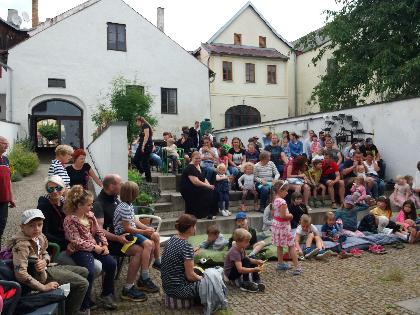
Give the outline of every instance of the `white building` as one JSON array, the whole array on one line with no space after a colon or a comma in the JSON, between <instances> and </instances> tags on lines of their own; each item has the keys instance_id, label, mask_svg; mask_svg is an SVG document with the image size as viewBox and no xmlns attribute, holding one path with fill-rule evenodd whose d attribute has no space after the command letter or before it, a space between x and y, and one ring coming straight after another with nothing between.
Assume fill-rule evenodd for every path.
<instances>
[{"instance_id":1,"label":"white building","mask_svg":"<svg viewBox=\"0 0 420 315\"><path fill-rule=\"evenodd\" d=\"M130 80L134 80L153 96L154 102L152 113L159 121L155 131L156 138L165 130L180 134L180 127L184 125L192 126L195 121L210 117L210 101L209 97L208 68L197 60L159 29L121 0L90 0L44 23L29 31L29 38L9 50L7 65L13 70L12 87L12 94L7 93L7 120L20 123L22 132L36 139L36 123L46 118L57 120L61 127L60 142L85 147L92 139L91 135L96 130L90 118L100 102L104 101L110 90L110 82L119 75Z\"/></svg>"},{"instance_id":2,"label":"white building","mask_svg":"<svg viewBox=\"0 0 420 315\"><path fill-rule=\"evenodd\" d=\"M214 78L210 85L212 123L215 129L219 129L233 127L283 118L294 115L295 109L295 65L296 57L291 44L278 34L252 3L248 2L245 6L240 9L214 36L195 51L195 56L211 69L215 74Z\"/></svg>"}]
</instances>

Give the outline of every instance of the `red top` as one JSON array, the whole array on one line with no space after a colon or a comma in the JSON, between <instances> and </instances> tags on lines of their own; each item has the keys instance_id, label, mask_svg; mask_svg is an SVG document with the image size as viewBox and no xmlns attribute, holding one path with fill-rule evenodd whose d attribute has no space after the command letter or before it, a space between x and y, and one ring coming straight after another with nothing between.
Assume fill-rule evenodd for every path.
<instances>
[{"instance_id":1,"label":"red top","mask_svg":"<svg viewBox=\"0 0 420 315\"><path fill-rule=\"evenodd\" d=\"M11 193L11 189L10 182L11 178L8 158L4 156L0 156L0 203L7 203L11 201L12 201Z\"/></svg>"},{"instance_id":2,"label":"red top","mask_svg":"<svg viewBox=\"0 0 420 315\"><path fill-rule=\"evenodd\" d=\"M330 161L328 165L324 159L322 162L322 176L326 176L329 175L334 174L339 171L339 169L338 165L334 161Z\"/></svg>"}]
</instances>

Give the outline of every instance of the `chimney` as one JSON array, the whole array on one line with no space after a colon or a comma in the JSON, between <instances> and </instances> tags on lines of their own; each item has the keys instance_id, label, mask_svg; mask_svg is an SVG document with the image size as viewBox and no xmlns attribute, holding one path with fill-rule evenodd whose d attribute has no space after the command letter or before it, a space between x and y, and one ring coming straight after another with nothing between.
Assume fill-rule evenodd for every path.
<instances>
[{"instance_id":1,"label":"chimney","mask_svg":"<svg viewBox=\"0 0 420 315\"><path fill-rule=\"evenodd\" d=\"M38 0L32 0L32 27L36 27L39 23L38 8Z\"/></svg>"},{"instance_id":2,"label":"chimney","mask_svg":"<svg viewBox=\"0 0 420 315\"><path fill-rule=\"evenodd\" d=\"M14 9L8 9L8 13L7 20L8 23L14 24L12 18L14 17L12 16L16 16L18 15L18 11Z\"/></svg>"},{"instance_id":3,"label":"chimney","mask_svg":"<svg viewBox=\"0 0 420 315\"><path fill-rule=\"evenodd\" d=\"M160 31L164 32L164 8L160 7L158 7L157 10L157 27Z\"/></svg>"}]
</instances>

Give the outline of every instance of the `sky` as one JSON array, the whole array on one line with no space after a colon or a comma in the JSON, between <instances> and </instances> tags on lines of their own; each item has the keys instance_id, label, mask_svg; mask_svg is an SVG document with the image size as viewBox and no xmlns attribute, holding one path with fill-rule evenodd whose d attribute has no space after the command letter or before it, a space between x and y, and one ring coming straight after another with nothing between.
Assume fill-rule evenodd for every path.
<instances>
[{"instance_id":1,"label":"sky","mask_svg":"<svg viewBox=\"0 0 420 315\"><path fill-rule=\"evenodd\" d=\"M165 8L165 33L187 50L193 50L199 47L201 42L205 42L235 14L247 1L243 0L136 0L126 0L124 1L152 23L156 25L156 10L159 6ZM277 31L281 35L288 41L293 41L324 25L326 16L323 11L338 9L335 0L254 0L252 2L259 11ZM85 1L86 0L38 0L40 21L51 18L64 12ZM9 8L17 9L19 13L26 12L31 16L31 0L0 0L0 17L6 19ZM25 22L20 26L23 28L31 26L30 22Z\"/></svg>"}]
</instances>

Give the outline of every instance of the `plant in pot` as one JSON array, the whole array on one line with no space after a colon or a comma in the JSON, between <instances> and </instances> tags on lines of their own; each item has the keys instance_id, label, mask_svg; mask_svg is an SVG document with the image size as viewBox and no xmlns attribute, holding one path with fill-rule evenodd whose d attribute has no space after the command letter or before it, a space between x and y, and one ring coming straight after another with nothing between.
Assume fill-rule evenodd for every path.
<instances>
[{"instance_id":1,"label":"plant in pot","mask_svg":"<svg viewBox=\"0 0 420 315\"><path fill-rule=\"evenodd\" d=\"M45 138L49 141L57 140L58 138L59 132L58 127L56 124L52 124L48 123L38 127L38 132Z\"/></svg>"}]
</instances>

